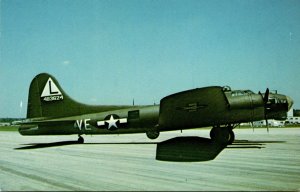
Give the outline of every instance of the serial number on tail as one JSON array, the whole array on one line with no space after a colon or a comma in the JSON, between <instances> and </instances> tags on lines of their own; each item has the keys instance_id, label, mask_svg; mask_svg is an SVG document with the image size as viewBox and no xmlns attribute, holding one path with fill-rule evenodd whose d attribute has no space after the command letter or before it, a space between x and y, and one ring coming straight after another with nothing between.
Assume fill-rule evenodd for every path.
<instances>
[{"instance_id":1,"label":"serial number on tail","mask_svg":"<svg viewBox=\"0 0 300 192\"><path fill-rule=\"evenodd\" d=\"M43 98L43 100L48 102L52 101L56 101L63 100L63 95L58 95L56 96L47 96Z\"/></svg>"}]
</instances>

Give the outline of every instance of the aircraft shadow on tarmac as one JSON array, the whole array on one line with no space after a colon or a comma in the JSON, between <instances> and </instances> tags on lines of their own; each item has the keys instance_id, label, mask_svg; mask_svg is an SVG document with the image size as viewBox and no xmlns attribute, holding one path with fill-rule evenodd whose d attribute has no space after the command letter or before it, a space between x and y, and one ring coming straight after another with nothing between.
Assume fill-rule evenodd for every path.
<instances>
[{"instance_id":1,"label":"aircraft shadow on tarmac","mask_svg":"<svg viewBox=\"0 0 300 192\"><path fill-rule=\"evenodd\" d=\"M59 142L45 143L34 143L22 144L27 146L16 148L14 149L17 150L34 149L43 148L54 147L68 145L80 144L77 142L79 141L63 141Z\"/></svg>"},{"instance_id":2,"label":"aircraft shadow on tarmac","mask_svg":"<svg viewBox=\"0 0 300 192\"><path fill-rule=\"evenodd\" d=\"M104 143L98 142L100 143L80 143L77 141L61 141L61 142L43 143L36 143L22 144L27 146L16 148L14 149L17 150L35 149L41 148L45 148L61 146L70 145L115 145L120 144L118 145L125 144L156 144L159 142L124 142Z\"/></svg>"},{"instance_id":3,"label":"aircraft shadow on tarmac","mask_svg":"<svg viewBox=\"0 0 300 192\"><path fill-rule=\"evenodd\" d=\"M167 140L157 144L156 157L157 160L168 161L186 162L203 161L207 161L215 159L225 148L230 149L258 149L265 148L266 143L285 143L285 141L257 141L239 140L235 140L233 144L229 145L219 143L207 138L198 137L194 137L178 137Z\"/></svg>"},{"instance_id":4,"label":"aircraft shadow on tarmac","mask_svg":"<svg viewBox=\"0 0 300 192\"><path fill-rule=\"evenodd\" d=\"M231 145L222 144L212 141L211 139L193 136L186 137L177 137L160 142L133 142L95 143L85 143L81 144L76 141L65 141L49 143L30 143L23 147L15 148L17 150L35 149L61 146L70 145L94 145L131 144L157 144L156 153L156 160L165 161L188 162L192 162L209 161L215 159L225 148L230 149L258 149L265 148L266 143L283 143L286 141L255 141L241 140L237 140Z\"/></svg>"},{"instance_id":5,"label":"aircraft shadow on tarmac","mask_svg":"<svg viewBox=\"0 0 300 192\"><path fill-rule=\"evenodd\" d=\"M207 161L212 160L228 145L214 142L210 139L199 137L192 136L188 137L178 137L167 140L157 144L156 155L156 159L158 160L167 161L186 162L203 161Z\"/></svg>"}]
</instances>

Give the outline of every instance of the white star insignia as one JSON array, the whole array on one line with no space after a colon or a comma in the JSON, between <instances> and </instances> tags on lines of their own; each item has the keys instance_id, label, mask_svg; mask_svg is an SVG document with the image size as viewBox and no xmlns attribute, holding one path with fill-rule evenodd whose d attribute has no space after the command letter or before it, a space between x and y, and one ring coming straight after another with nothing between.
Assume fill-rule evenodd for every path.
<instances>
[{"instance_id":1,"label":"white star insignia","mask_svg":"<svg viewBox=\"0 0 300 192\"><path fill-rule=\"evenodd\" d=\"M113 115L111 115L109 120L105 121L110 125L108 125L108 129L110 129L112 127L118 128L116 124L118 120L119 119L114 119Z\"/></svg>"},{"instance_id":2,"label":"white star insignia","mask_svg":"<svg viewBox=\"0 0 300 192\"><path fill-rule=\"evenodd\" d=\"M110 130L114 130L116 129L112 129L110 128L114 128L118 129L117 123L124 124L128 123L127 122L127 118L123 118L119 119L120 118L116 116L114 116L118 118L116 119L115 120L113 115L108 115L109 119L107 120L97 121L97 126L102 127L100 126L104 126L108 124L107 129ZM106 117L105 119L107 119Z\"/></svg>"}]
</instances>

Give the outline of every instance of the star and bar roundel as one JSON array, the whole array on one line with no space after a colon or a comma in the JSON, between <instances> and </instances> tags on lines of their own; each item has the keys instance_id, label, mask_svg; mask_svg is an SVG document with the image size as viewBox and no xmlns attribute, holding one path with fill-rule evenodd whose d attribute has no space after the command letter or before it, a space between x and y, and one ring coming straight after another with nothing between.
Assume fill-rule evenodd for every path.
<instances>
[{"instance_id":1,"label":"star and bar roundel","mask_svg":"<svg viewBox=\"0 0 300 192\"><path fill-rule=\"evenodd\" d=\"M113 114L106 116L104 120L102 121L97 121L97 125L98 127L102 127L102 126L107 128L109 130L114 130L118 129L121 124L126 124L127 122L127 118L121 118L117 115L116 114Z\"/></svg>"}]
</instances>

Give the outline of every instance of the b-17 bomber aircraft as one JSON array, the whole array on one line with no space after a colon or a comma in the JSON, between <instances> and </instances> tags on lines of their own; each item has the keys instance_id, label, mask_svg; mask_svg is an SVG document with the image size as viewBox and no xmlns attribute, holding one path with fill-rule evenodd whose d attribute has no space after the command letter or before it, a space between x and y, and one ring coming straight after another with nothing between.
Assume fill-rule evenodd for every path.
<instances>
[{"instance_id":1,"label":"b-17 bomber aircraft","mask_svg":"<svg viewBox=\"0 0 300 192\"><path fill-rule=\"evenodd\" d=\"M249 90L232 90L227 86L215 86L193 89L180 92L161 98L160 105L132 106L100 105L98 106L88 105L77 102L67 95L54 77L45 73L41 73L32 80L29 90L27 117L21 124L18 131L22 135L65 135L74 134L78 135L78 142L83 144L84 140L81 135L96 134L114 134L137 133L146 133L147 137L151 139L156 139L162 131L167 131L188 129L204 127L212 127L210 134L211 140L219 142L229 144L233 142L235 138L233 130L239 124L245 122L251 122L266 119L271 119L282 120L286 119L287 112L293 104L293 100L289 97L281 94L270 93L268 88L264 94L260 93L257 94Z\"/></svg>"}]
</instances>

